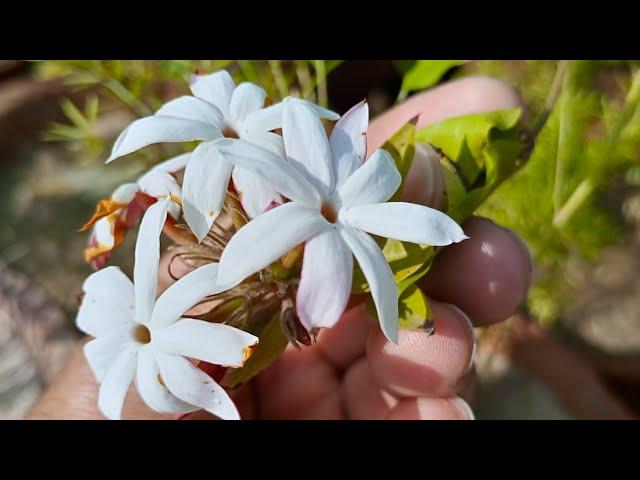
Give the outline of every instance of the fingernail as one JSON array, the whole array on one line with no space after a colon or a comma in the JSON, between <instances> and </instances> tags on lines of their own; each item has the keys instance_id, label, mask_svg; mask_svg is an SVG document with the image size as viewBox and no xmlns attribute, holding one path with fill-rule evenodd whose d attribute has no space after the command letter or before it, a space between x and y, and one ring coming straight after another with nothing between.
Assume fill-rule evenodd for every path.
<instances>
[{"instance_id":1,"label":"fingernail","mask_svg":"<svg viewBox=\"0 0 640 480\"><path fill-rule=\"evenodd\" d=\"M468 329L470 337L472 341L472 351L470 357L469 363L465 372L465 374L469 372L473 367L475 363L477 355L477 340L476 340L474 328L468 316L458 306L451 304L446 304L450 307L457 312L458 316L463 319Z\"/></svg>"},{"instance_id":2,"label":"fingernail","mask_svg":"<svg viewBox=\"0 0 640 480\"><path fill-rule=\"evenodd\" d=\"M458 410L461 416L461 420L476 420L475 414L467 402L463 399L459 397L456 397L450 400Z\"/></svg>"}]
</instances>

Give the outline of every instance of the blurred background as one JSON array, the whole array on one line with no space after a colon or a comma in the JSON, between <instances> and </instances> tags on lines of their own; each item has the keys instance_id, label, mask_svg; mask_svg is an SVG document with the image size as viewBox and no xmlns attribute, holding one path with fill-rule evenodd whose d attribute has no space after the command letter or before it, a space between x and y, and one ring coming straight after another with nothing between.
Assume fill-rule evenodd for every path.
<instances>
[{"instance_id":1,"label":"blurred background","mask_svg":"<svg viewBox=\"0 0 640 480\"><path fill-rule=\"evenodd\" d=\"M552 91L561 92L529 162L494 193L478 212L521 234L535 257L536 275L528 299L507 323L478 330L477 381L468 393L478 419L629 419L640 412L640 61L284 61L174 61L0 61L0 419L21 418L65 362L71 346L80 336L73 324L82 282L91 271L81 255L88 237L76 231L91 214L98 199L109 196L116 185L135 178L150 165L192 146L164 145L147 148L112 169L102 164L116 135L133 119L150 114L166 100L188 92L186 79L195 71L207 73L226 67L237 81L254 81L264 87L275 102L289 94L305 97L342 113L367 96L373 117L416 92L448 80L469 75L492 75L520 90L534 120L542 113ZM112 260L130 269L134 235L129 235Z\"/></svg>"}]
</instances>

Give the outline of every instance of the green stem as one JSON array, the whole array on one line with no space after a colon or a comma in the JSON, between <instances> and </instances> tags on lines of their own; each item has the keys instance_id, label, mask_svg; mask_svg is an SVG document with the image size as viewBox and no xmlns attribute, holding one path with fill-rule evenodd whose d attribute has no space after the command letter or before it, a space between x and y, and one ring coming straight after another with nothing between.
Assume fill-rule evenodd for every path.
<instances>
[{"instance_id":1,"label":"green stem","mask_svg":"<svg viewBox=\"0 0 640 480\"><path fill-rule=\"evenodd\" d=\"M326 65L324 60L314 60L314 64L316 73L317 83L317 96L319 105L323 107L328 107L328 99L326 79Z\"/></svg>"},{"instance_id":2,"label":"green stem","mask_svg":"<svg viewBox=\"0 0 640 480\"><path fill-rule=\"evenodd\" d=\"M566 147L566 133L567 127L566 123L568 115L567 111L568 102L565 96L560 101L560 112L558 139L558 146L556 158L556 164L553 193L552 196L555 214L559 211L562 205L562 199L563 187L565 184L566 161L569 156ZM558 98L559 94L566 86L568 76L565 74L568 68L568 62L559 62L555 77L551 88L549 98L553 97ZM545 117L548 118L553 107L553 103L548 100L545 110L547 113Z\"/></svg>"},{"instance_id":3,"label":"green stem","mask_svg":"<svg viewBox=\"0 0 640 480\"><path fill-rule=\"evenodd\" d=\"M275 81L281 100L290 95L287 83L281 67L281 62L278 60L269 60L268 63Z\"/></svg>"},{"instance_id":4,"label":"green stem","mask_svg":"<svg viewBox=\"0 0 640 480\"><path fill-rule=\"evenodd\" d=\"M612 153L619 140L622 133L627 125L635 116L640 105L640 69L634 73L631 86L625 100L625 106L621 116L614 128L606 148L604 158L608 158ZM557 212L554 217L553 224L558 228L563 227L579 209L582 205L596 189L596 185L590 177L581 182L571 195L567 201Z\"/></svg>"},{"instance_id":5,"label":"green stem","mask_svg":"<svg viewBox=\"0 0 640 480\"><path fill-rule=\"evenodd\" d=\"M562 207L555 215L553 221L553 225L557 228L563 228L567 223L578 210L595 189L595 185L591 179L587 178L580 183Z\"/></svg>"},{"instance_id":6,"label":"green stem","mask_svg":"<svg viewBox=\"0 0 640 480\"><path fill-rule=\"evenodd\" d=\"M301 93L302 98L312 101L315 101L314 90L314 86L308 66L307 61L296 61L296 75L301 88Z\"/></svg>"}]
</instances>

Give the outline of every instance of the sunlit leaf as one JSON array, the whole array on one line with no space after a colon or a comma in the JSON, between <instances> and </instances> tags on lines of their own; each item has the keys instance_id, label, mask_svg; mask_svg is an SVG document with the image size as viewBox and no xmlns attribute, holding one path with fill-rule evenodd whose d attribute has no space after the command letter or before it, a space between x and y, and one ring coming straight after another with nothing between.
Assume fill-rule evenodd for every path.
<instances>
[{"instance_id":1,"label":"sunlit leaf","mask_svg":"<svg viewBox=\"0 0 640 480\"><path fill-rule=\"evenodd\" d=\"M447 119L442 122L424 127L417 132L417 140L429 143L443 152L443 163L447 188L448 208L447 214L460 223L473 213L500 183L511 175L521 165L522 155L528 145L529 139L520 120L521 113L519 109L508 109Z\"/></svg>"},{"instance_id":2,"label":"sunlit leaf","mask_svg":"<svg viewBox=\"0 0 640 480\"><path fill-rule=\"evenodd\" d=\"M413 65L405 74L402 81L401 90L401 98L405 93L425 89L434 85L442 78L447 71L456 66L463 65L466 61L462 60L418 60Z\"/></svg>"},{"instance_id":3,"label":"sunlit leaf","mask_svg":"<svg viewBox=\"0 0 640 480\"><path fill-rule=\"evenodd\" d=\"M246 362L243 367L235 369L230 369L222 381L222 385L228 388L234 388L247 382L261 371L272 363L282 352L289 343L281 328L280 315L275 315L263 330L259 337L259 342L250 358Z\"/></svg>"},{"instance_id":4,"label":"sunlit leaf","mask_svg":"<svg viewBox=\"0 0 640 480\"><path fill-rule=\"evenodd\" d=\"M425 295L416 285L412 284L405 289L399 292L398 305L398 328L416 331L426 332L430 334L434 331L434 321L429 302ZM377 320L377 312L373 301L370 297L365 305L367 312L372 318Z\"/></svg>"}]
</instances>

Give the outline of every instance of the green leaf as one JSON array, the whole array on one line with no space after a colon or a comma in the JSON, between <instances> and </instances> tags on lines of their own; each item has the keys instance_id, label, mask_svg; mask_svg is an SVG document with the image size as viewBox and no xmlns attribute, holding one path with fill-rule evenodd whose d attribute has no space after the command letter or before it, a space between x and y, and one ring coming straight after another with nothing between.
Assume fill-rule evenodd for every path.
<instances>
[{"instance_id":1,"label":"green leaf","mask_svg":"<svg viewBox=\"0 0 640 480\"><path fill-rule=\"evenodd\" d=\"M421 290L415 285L411 285L400 293L399 291L398 308L399 321L398 328L432 333L434 326L432 312L428 300ZM370 297L365 306L367 311L372 318L378 320L377 313L373 300Z\"/></svg>"},{"instance_id":2,"label":"green leaf","mask_svg":"<svg viewBox=\"0 0 640 480\"><path fill-rule=\"evenodd\" d=\"M435 250L432 246L417 244L390 239L376 239L381 247L382 251L390 266L399 289L402 290L422 277L428 270L434 255ZM359 267L355 266L354 271L352 289L352 294L362 294L370 291L367 281Z\"/></svg>"},{"instance_id":3,"label":"green leaf","mask_svg":"<svg viewBox=\"0 0 640 480\"><path fill-rule=\"evenodd\" d=\"M415 124L417 117L403 126L391 137L385 143L382 148L388 151L392 157L401 175L402 181L400 186L389 201L397 201L402 191L406 177L413 161L415 154L416 128Z\"/></svg>"},{"instance_id":4,"label":"green leaf","mask_svg":"<svg viewBox=\"0 0 640 480\"><path fill-rule=\"evenodd\" d=\"M85 115L89 123L95 122L98 116L99 108L99 100L97 95L90 95L87 99L85 106Z\"/></svg>"},{"instance_id":5,"label":"green leaf","mask_svg":"<svg viewBox=\"0 0 640 480\"><path fill-rule=\"evenodd\" d=\"M447 71L454 67L465 63L467 61L461 60L418 60L405 74L402 81L401 90L401 97L410 92L424 89L435 85L444 75Z\"/></svg>"},{"instance_id":6,"label":"green leaf","mask_svg":"<svg viewBox=\"0 0 640 480\"><path fill-rule=\"evenodd\" d=\"M222 385L227 388L235 388L247 382L261 371L268 366L280 355L287 345L288 341L281 329L280 320L280 315L276 314L266 326L261 333L259 337L259 342L252 355L246 362L243 367L229 370L222 380Z\"/></svg>"},{"instance_id":7,"label":"green leaf","mask_svg":"<svg viewBox=\"0 0 640 480\"><path fill-rule=\"evenodd\" d=\"M89 122L85 118L80 110L68 99L64 99L61 103L61 107L65 114L71 121L74 125L78 127L83 129L87 129L90 127Z\"/></svg>"},{"instance_id":8,"label":"green leaf","mask_svg":"<svg viewBox=\"0 0 640 480\"><path fill-rule=\"evenodd\" d=\"M443 163L449 208L447 214L460 223L470 216L498 185L519 168L521 156L528 144L528 137L520 121L521 113L519 109L507 109L452 118L420 129L417 133L417 140L429 143L444 153Z\"/></svg>"},{"instance_id":9,"label":"green leaf","mask_svg":"<svg viewBox=\"0 0 640 480\"><path fill-rule=\"evenodd\" d=\"M426 297L420 289L415 285L411 285L399 295L399 327L403 329L426 331L432 332L433 328L433 319L430 305Z\"/></svg>"}]
</instances>

